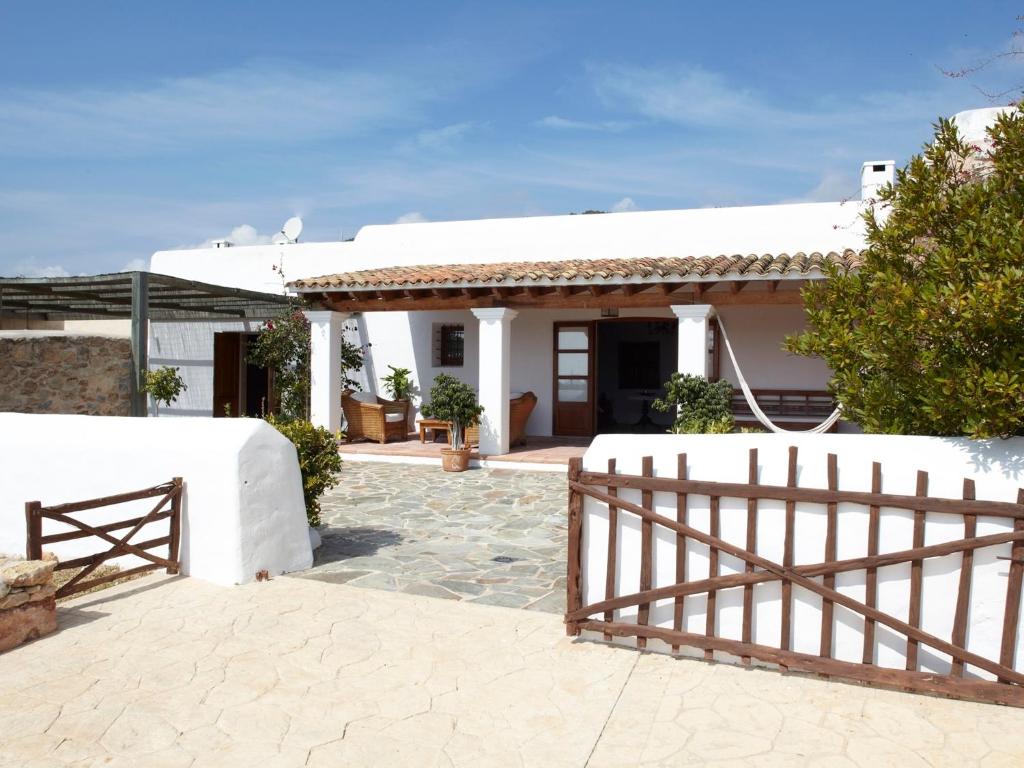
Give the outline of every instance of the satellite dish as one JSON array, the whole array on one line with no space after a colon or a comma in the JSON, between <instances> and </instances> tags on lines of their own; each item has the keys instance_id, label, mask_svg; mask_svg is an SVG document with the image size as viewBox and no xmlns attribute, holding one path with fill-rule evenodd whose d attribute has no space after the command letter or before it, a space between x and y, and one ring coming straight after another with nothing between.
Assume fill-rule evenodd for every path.
<instances>
[{"instance_id":1,"label":"satellite dish","mask_svg":"<svg viewBox=\"0 0 1024 768\"><path fill-rule=\"evenodd\" d=\"M303 225L302 219L296 216L288 219L283 225L280 233L284 239L283 243L296 243L302 231Z\"/></svg>"}]
</instances>

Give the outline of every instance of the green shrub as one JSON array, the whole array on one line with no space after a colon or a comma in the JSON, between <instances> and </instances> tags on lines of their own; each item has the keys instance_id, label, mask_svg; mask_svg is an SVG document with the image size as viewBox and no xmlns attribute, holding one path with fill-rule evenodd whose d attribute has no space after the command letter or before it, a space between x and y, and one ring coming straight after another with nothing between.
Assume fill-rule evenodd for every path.
<instances>
[{"instance_id":1,"label":"green shrub","mask_svg":"<svg viewBox=\"0 0 1024 768\"><path fill-rule=\"evenodd\" d=\"M142 389L153 397L158 409L161 402L168 407L187 387L182 378L178 373L179 367L164 366L156 369L142 371Z\"/></svg>"},{"instance_id":2,"label":"green shrub","mask_svg":"<svg viewBox=\"0 0 1024 768\"><path fill-rule=\"evenodd\" d=\"M266 421L273 426L294 444L297 451L303 486L303 492L308 521L311 526L317 526L321 523L319 497L327 490L335 486L338 481L336 475L341 469L342 463L338 452L335 435L323 427L317 427L307 421L299 420L284 421L268 414Z\"/></svg>"},{"instance_id":3,"label":"green shrub","mask_svg":"<svg viewBox=\"0 0 1024 768\"><path fill-rule=\"evenodd\" d=\"M462 448L463 429L477 423L484 408L477 401L476 392L465 383L447 374L438 374L430 391L430 400L422 405L421 412L428 418L443 420L452 423L452 448L457 450Z\"/></svg>"},{"instance_id":4,"label":"green shrub","mask_svg":"<svg viewBox=\"0 0 1024 768\"><path fill-rule=\"evenodd\" d=\"M734 420L731 410L732 388L728 381L722 380L712 383L703 377L675 372L665 385L666 395L654 401L653 406L656 410L667 411L678 408L676 419L669 431L676 434L687 433L710 433L715 434L731 432L734 426Z\"/></svg>"}]
</instances>

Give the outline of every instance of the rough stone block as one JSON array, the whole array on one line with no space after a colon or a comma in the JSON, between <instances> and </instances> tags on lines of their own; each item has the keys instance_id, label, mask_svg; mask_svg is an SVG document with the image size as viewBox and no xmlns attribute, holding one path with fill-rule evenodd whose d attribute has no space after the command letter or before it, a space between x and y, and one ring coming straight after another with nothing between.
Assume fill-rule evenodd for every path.
<instances>
[{"instance_id":1,"label":"rough stone block","mask_svg":"<svg viewBox=\"0 0 1024 768\"><path fill-rule=\"evenodd\" d=\"M25 642L39 638L55 631L57 627L55 600L51 597L42 601L32 602L10 610L0 611L0 652L9 650Z\"/></svg>"},{"instance_id":2,"label":"rough stone block","mask_svg":"<svg viewBox=\"0 0 1024 768\"><path fill-rule=\"evenodd\" d=\"M38 560L40 561L23 561L7 564L0 568L0 580L13 588L48 584L52 579L52 575L56 565L56 561Z\"/></svg>"},{"instance_id":3,"label":"rough stone block","mask_svg":"<svg viewBox=\"0 0 1024 768\"><path fill-rule=\"evenodd\" d=\"M3 600L0 600L0 611L10 610L29 602L30 596L28 592L21 590L10 592Z\"/></svg>"}]
</instances>

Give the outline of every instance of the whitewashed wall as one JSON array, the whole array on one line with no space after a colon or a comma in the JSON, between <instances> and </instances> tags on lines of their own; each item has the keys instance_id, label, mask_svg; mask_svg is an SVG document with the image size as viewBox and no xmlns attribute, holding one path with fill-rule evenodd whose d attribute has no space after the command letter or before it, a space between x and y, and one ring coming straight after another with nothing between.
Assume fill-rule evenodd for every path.
<instances>
[{"instance_id":1,"label":"whitewashed wall","mask_svg":"<svg viewBox=\"0 0 1024 768\"><path fill-rule=\"evenodd\" d=\"M977 499L1014 502L1024 482L1024 438L986 442L944 438L871 435L736 435L598 436L585 455L583 469L604 472L609 458L616 457L619 473L640 474L642 456L654 456L654 476L676 477L677 454L687 453L690 479L746 483L749 448L759 450L759 483L785 486L789 445L799 447L798 486L827 488L826 454L838 455L838 487L843 490L870 491L872 461L882 462L883 492L914 495L918 469L930 472L929 496L961 498L963 478L975 479ZM975 550L967 646L973 652L998 660L1008 565L997 557L1010 555L1010 544ZM922 629L944 639L950 639L961 558L960 553L924 561ZM604 599L608 525L608 506L589 497L584 505L583 602L587 605ZM799 503L796 508L795 564L823 562L826 506ZM619 512L617 594L639 592L640 522L635 516ZM793 650L817 655L820 641L821 599L803 588L794 587ZM776 647L779 641L781 588L776 582L754 586L753 642ZM838 559L867 556L867 507L841 503L838 508ZM909 602L909 563L878 570L878 609L906 620ZM781 563L784 532L784 502L760 501L758 517L757 554ZM834 658L860 663L863 647L862 616L835 605ZM885 508L881 510L880 553L911 549L913 512ZM717 592L718 636L741 640L743 588ZM675 584L675 533L656 525L653 587ZM746 500L721 499L721 538L743 548L746 538ZM876 662L893 669L905 667L905 637L879 625L876 630ZM925 544L932 544L963 537L962 517L929 512L926 519ZM683 629L703 634L706 620L706 595L687 596ZM687 541L687 580L708 578L708 546ZM836 575L837 590L863 602L865 593L865 571L853 571ZM709 532L709 497L689 495L688 524ZM923 670L945 673L950 669L950 658L922 645L919 659ZM652 604L650 624L672 628L673 600ZM1010 531L1013 522L1007 518L978 517L977 535ZM654 494L655 511L675 519L675 494ZM719 574L742 572L742 562L722 553ZM1016 668L1024 671L1024 618L1017 634ZM640 491L621 490L622 499L641 504ZM617 620L635 622L635 607L617 613ZM650 640L651 650L669 650L662 642ZM968 666L968 671L990 680L991 676ZM722 660L736 661L726 654L715 653Z\"/></svg>"},{"instance_id":2,"label":"whitewashed wall","mask_svg":"<svg viewBox=\"0 0 1024 768\"><path fill-rule=\"evenodd\" d=\"M185 480L181 550L183 573L224 585L250 582L260 569L275 574L308 568L312 558L297 457L293 444L264 422L256 419L153 419L1 413L0 418L0 467L4 467L0 490L0 553L23 554L25 550L25 502L39 500L46 506L144 489L180 476ZM93 524L131 518L148 512L156 502L152 498L75 515ZM96 552L110 546L92 537L45 546L63 560ZM166 535L168 521L159 521L143 528L139 541ZM65 530L59 523L44 520L44 534ZM132 556L123 562L128 567L142 563Z\"/></svg>"}]
</instances>

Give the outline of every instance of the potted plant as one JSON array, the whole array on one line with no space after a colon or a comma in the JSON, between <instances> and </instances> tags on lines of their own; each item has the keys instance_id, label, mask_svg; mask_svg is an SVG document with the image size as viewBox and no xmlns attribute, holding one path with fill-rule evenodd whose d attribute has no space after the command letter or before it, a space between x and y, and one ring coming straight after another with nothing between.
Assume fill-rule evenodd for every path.
<instances>
[{"instance_id":1,"label":"potted plant","mask_svg":"<svg viewBox=\"0 0 1024 768\"><path fill-rule=\"evenodd\" d=\"M477 401L476 393L468 385L453 377L446 374L438 374L430 391L430 400L422 406L422 413L429 418L447 421L450 425L451 447L447 449L442 449L442 466L445 471L465 471L469 466L470 448L464 444L464 428L475 425L484 409Z\"/></svg>"},{"instance_id":2,"label":"potted plant","mask_svg":"<svg viewBox=\"0 0 1024 768\"><path fill-rule=\"evenodd\" d=\"M389 365L391 373L381 379L384 388L392 400L409 400L413 389L413 383L410 377L411 371L406 368L399 368Z\"/></svg>"}]
</instances>

